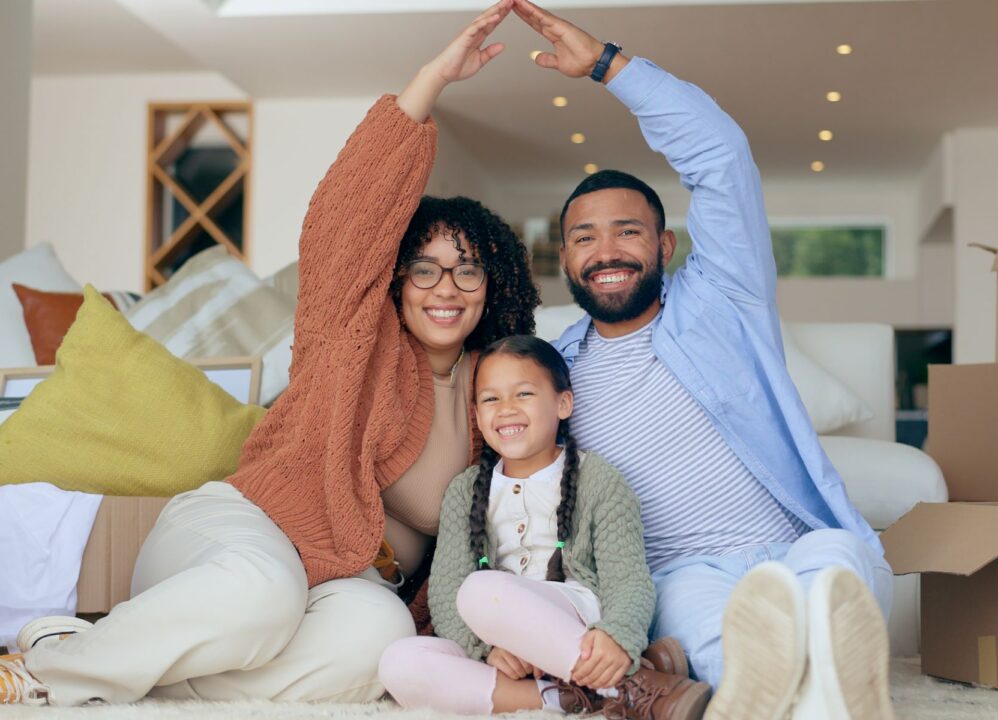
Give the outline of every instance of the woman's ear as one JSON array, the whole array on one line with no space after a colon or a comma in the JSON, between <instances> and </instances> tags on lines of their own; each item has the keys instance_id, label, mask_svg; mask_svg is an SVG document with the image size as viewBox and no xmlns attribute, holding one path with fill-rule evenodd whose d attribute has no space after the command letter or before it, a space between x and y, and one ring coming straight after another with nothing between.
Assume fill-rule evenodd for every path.
<instances>
[{"instance_id":1,"label":"woman's ear","mask_svg":"<svg viewBox=\"0 0 998 720\"><path fill-rule=\"evenodd\" d=\"M572 391L563 391L559 396L558 418L563 420L569 418L572 414L574 403L574 397Z\"/></svg>"}]
</instances>

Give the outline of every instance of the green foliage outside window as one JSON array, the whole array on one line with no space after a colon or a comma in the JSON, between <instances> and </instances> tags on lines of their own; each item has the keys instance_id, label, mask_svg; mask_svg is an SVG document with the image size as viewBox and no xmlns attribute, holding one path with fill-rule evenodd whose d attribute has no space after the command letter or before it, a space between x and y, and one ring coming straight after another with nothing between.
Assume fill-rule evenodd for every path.
<instances>
[{"instance_id":1,"label":"green foliage outside window","mask_svg":"<svg viewBox=\"0 0 998 720\"><path fill-rule=\"evenodd\" d=\"M788 227L772 229L773 249L779 277L811 277L834 276L861 277L865 276L882 277L884 273L884 245L885 231L884 227L863 226L859 227ZM692 247L691 239L685 228L673 228L677 238L677 248L667 269L672 272L682 266Z\"/></svg>"}]
</instances>

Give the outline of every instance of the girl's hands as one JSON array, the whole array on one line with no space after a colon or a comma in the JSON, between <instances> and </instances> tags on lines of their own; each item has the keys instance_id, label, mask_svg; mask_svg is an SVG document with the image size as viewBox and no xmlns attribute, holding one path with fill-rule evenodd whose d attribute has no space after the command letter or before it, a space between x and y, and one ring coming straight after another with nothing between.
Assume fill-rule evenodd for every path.
<instances>
[{"instance_id":1,"label":"girl's hands","mask_svg":"<svg viewBox=\"0 0 998 720\"><path fill-rule=\"evenodd\" d=\"M577 684L596 690L614 687L619 684L632 663L630 656L604 630L594 629L587 632L582 638L580 657L573 671L571 679Z\"/></svg>"},{"instance_id":2,"label":"girl's hands","mask_svg":"<svg viewBox=\"0 0 998 720\"><path fill-rule=\"evenodd\" d=\"M501 0L481 14L456 37L440 54L421 69L398 98L397 102L401 109L415 121L422 122L426 120L438 96L447 84L470 78L504 50L503 43L495 43L482 47L486 39L512 10L514 0Z\"/></svg>"},{"instance_id":3,"label":"girl's hands","mask_svg":"<svg viewBox=\"0 0 998 720\"><path fill-rule=\"evenodd\" d=\"M486 662L511 679L516 680L523 678L530 675L538 679L543 673L539 669L502 648L494 647L487 657Z\"/></svg>"}]
</instances>

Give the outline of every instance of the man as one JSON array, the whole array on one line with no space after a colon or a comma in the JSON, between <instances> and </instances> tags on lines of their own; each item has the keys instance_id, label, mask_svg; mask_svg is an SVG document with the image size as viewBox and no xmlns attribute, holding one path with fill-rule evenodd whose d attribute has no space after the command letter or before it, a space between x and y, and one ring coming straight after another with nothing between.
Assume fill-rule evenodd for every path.
<instances>
[{"instance_id":1,"label":"man","mask_svg":"<svg viewBox=\"0 0 998 720\"><path fill-rule=\"evenodd\" d=\"M515 12L554 45L552 51L537 56L536 63L571 77L593 76L634 113L648 145L665 156L692 195L687 221L694 251L671 279L663 271L676 246L657 195L639 179L612 170L591 175L570 195L562 214L562 266L575 299L590 315L564 332L557 345L571 365L576 404L571 425L580 445L600 452L623 472L641 499L648 560L659 597L651 637L674 636L684 645L694 674L717 688L707 718L783 718L792 707L795 717L874 719L893 717L887 687L887 641L884 621L891 604L891 573L876 535L850 503L841 480L823 452L785 367L775 297L776 273L758 173L742 130L706 94L640 58L631 58L525 0L516 0Z\"/></svg>"}]
</instances>

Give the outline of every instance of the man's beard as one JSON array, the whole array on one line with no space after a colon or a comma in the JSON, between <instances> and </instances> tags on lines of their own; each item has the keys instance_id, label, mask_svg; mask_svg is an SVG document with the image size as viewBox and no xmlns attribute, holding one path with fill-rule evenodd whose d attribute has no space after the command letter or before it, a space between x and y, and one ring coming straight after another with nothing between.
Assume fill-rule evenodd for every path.
<instances>
[{"instance_id":1,"label":"man's beard","mask_svg":"<svg viewBox=\"0 0 998 720\"><path fill-rule=\"evenodd\" d=\"M594 273L616 269L629 269L639 273L635 287L628 294L598 295L592 292L583 284L577 283L566 270L566 280L575 302L595 320L606 323L618 323L635 319L648 309L660 296L664 269L663 255L660 248L655 267L641 274L641 265L632 262L620 261L594 264L582 272L582 282L588 281Z\"/></svg>"}]
</instances>

